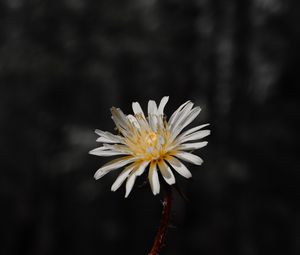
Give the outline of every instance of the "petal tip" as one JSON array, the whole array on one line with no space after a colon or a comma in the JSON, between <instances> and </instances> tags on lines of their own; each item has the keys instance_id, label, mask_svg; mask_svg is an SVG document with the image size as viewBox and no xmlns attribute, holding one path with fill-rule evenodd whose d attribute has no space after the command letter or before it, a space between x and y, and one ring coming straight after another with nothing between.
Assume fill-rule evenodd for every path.
<instances>
[{"instance_id":1,"label":"petal tip","mask_svg":"<svg viewBox=\"0 0 300 255\"><path fill-rule=\"evenodd\" d=\"M187 173L189 174L186 174L185 178L188 179L192 178L192 174L191 173Z\"/></svg>"},{"instance_id":2,"label":"petal tip","mask_svg":"<svg viewBox=\"0 0 300 255\"><path fill-rule=\"evenodd\" d=\"M96 152L97 149L93 149L89 151L88 154L93 155L97 155Z\"/></svg>"},{"instance_id":3,"label":"petal tip","mask_svg":"<svg viewBox=\"0 0 300 255\"><path fill-rule=\"evenodd\" d=\"M97 171L96 172L94 175L94 179L97 180L104 176L106 174L100 169Z\"/></svg>"},{"instance_id":4,"label":"petal tip","mask_svg":"<svg viewBox=\"0 0 300 255\"><path fill-rule=\"evenodd\" d=\"M160 191L153 191L153 195L155 196L160 193L158 192Z\"/></svg>"},{"instance_id":5,"label":"petal tip","mask_svg":"<svg viewBox=\"0 0 300 255\"><path fill-rule=\"evenodd\" d=\"M200 166L201 165L203 164L203 161L196 161L195 164Z\"/></svg>"},{"instance_id":6,"label":"petal tip","mask_svg":"<svg viewBox=\"0 0 300 255\"><path fill-rule=\"evenodd\" d=\"M174 178L175 179L171 180L169 184L170 186L175 184L176 183L176 179Z\"/></svg>"}]
</instances>

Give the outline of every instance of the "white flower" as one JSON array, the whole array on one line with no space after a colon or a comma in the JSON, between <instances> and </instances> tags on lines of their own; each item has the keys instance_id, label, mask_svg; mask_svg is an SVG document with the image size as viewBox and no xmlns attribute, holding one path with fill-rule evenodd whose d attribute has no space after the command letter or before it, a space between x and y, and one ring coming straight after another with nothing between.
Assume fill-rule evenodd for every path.
<instances>
[{"instance_id":1,"label":"white flower","mask_svg":"<svg viewBox=\"0 0 300 255\"><path fill-rule=\"evenodd\" d=\"M194 150L201 148L207 145L207 141L196 142L196 140L202 139L210 134L210 130L204 130L202 129L210 124L200 125L182 132L184 128L190 124L198 115L201 111L200 107L192 107L195 105L189 101L183 104L173 113L168 122L167 121L164 114L164 108L170 97L163 97L158 107L155 101L151 100L148 103L148 117L146 118L142 109L138 102L132 102L132 108L135 115L125 115L119 108L111 107L112 118L120 134L117 135L99 130L94 131L100 136L96 141L104 144L88 153L99 156L110 156L123 155L123 156L109 162L100 168L94 175L95 179L99 179L111 171L126 166L116 179L111 188L112 191L116 191L126 179L126 198L131 191L135 181L136 177L142 175L149 164L148 178L154 196L160 192L160 186L158 172L159 171L166 182L170 185L175 184L175 179L172 170L174 170L185 178L190 178L192 175L185 165L179 160L182 160L197 165L201 165L203 161L200 157L188 152Z\"/></svg>"}]
</instances>

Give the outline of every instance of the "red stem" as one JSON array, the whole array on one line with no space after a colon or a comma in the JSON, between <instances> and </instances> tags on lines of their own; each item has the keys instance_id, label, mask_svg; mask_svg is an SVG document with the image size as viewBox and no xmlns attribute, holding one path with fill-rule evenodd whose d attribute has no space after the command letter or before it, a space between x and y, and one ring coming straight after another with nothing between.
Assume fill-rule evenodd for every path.
<instances>
[{"instance_id":1,"label":"red stem","mask_svg":"<svg viewBox=\"0 0 300 255\"><path fill-rule=\"evenodd\" d=\"M149 255L157 255L163 245L166 234L169 224L171 211L172 203L172 193L170 188L169 187L166 191L163 202L163 208L161 220L159 228L157 233L151 250L148 254Z\"/></svg>"}]
</instances>

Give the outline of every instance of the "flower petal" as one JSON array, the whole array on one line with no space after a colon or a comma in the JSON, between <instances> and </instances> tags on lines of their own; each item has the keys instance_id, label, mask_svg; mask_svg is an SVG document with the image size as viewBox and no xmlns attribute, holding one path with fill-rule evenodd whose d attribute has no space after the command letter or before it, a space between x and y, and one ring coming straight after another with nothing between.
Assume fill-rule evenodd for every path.
<instances>
[{"instance_id":1,"label":"flower petal","mask_svg":"<svg viewBox=\"0 0 300 255\"><path fill-rule=\"evenodd\" d=\"M160 160L159 162L158 160L158 164L161 174L162 172L162 175L166 182L170 185L174 184L176 182L175 179L175 178L170 168L164 161L165 160Z\"/></svg>"},{"instance_id":2,"label":"flower petal","mask_svg":"<svg viewBox=\"0 0 300 255\"><path fill-rule=\"evenodd\" d=\"M112 116L112 118L116 125L120 130L121 132L124 131L126 132L129 128L130 127L130 123L126 116L122 111L120 108L113 107L110 109Z\"/></svg>"},{"instance_id":3,"label":"flower petal","mask_svg":"<svg viewBox=\"0 0 300 255\"><path fill-rule=\"evenodd\" d=\"M130 193L132 189L136 179L136 176L133 172L128 178L126 184L126 191L125 198L127 198Z\"/></svg>"},{"instance_id":4,"label":"flower petal","mask_svg":"<svg viewBox=\"0 0 300 255\"><path fill-rule=\"evenodd\" d=\"M204 124L202 125L196 126L196 127L189 129L181 134L180 137L177 138L182 138L195 132L205 127L211 125L209 124Z\"/></svg>"},{"instance_id":5,"label":"flower petal","mask_svg":"<svg viewBox=\"0 0 300 255\"><path fill-rule=\"evenodd\" d=\"M186 101L188 102L183 103L171 116L168 122L169 126L171 126L173 124L174 120L177 116L178 114L182 109L184 107L189 103L190 103L190 101Z\"/></svg>"},{"instance_id":6,"label":"flower petal","mask_svg":"<svg viewBox=\"0 0 300 255\"><path fill-rule=\"evenodd\" d=\"M139 115L135 115L135 116L137 120L139 125L140 125L142 131L143 130L150 130L149 124L147 120L146 121L145 116Z\"/></svg>"},{"instance_id":7,"label":"flower petal","mask_svg":"<svg viewBox=\"0 0 300 255\"><path fill-rule=\"evenodd\" d=\"M186 178L188 178L192 177L192 175L191 173L183 163L179 160L174 157L170 156L167 159L167 160L172 167L181 175Z\"/></svg>"},{"instance_id":8,"label":"flower petal","mask_svg":"<svg viewBox=\"0 0 300 255\"><path fill-rule=\"evenodd\" d=\"M119 175L113 184L111 188L111 191L116 191L122 184L134 168L135 166L134 162L133 164L130 165L125 168Z\"/></svg>"},{"instance_id":9,"label":"flower petal","mask_svg":"<svg viewBox=\"0 0 300 255\"><path fill-rule=\"evenodd\" d=\"M90 151L89 150L89 154L95 155L98 156L106 156L123 155L127 155L131 153L129 153L117 151L108 150L104 147L99 147L97 148Z\"/></svg>"},{"instance_id":10,"label":"flower petal","mask_svg":"<svg viewBox=\"0 0 300 255\"><path fill-rule=\"evenodd\" d=\"M195 120L196 117L200 114L201 110L201 108L199 107L195 107L195 108L191 110L189 114L180 122L182 123L179 123L180 129L180 131L190 124L191 122Z\"/></svg>"},{"instance_id":11,"label":"flower petal","mask_svg":"<svg viewBox=\"0 0 300 255\"><path fill-rule=\"evenodd\" d=\"M133 115L129 114L128 116L127 114L127 117L131 124L135 127L139 129L140 129L140 126L137 120Z\"/></svg>"},{"instance_id":12,"label":"flower petal","mask_svg":"<svg viewBox=\"0 0 300 255\"><path fill-rule=\"evenodd\" d=\"M115 135L111 133L106 131L107 132L105 132L101 130L97 129L96 128L95 133L104 138L108 140L110 140L116 143L124 143L124 141L122 137L117 135ZM97 141L99 139L98 137Z\"/></svg>"},{"instance_id":13,"label":"flower petal","mask_svg":"<svg viewBox=\"0 0 300 255\"><path fill-rule=\"evenodd\" d=\"M209 143L206 141L202 141L204 142L192 143L182 144L177 147L179 151L180 150L194 150L199 149L206 146Z\"/></svg>"},{"instance_id":14,"label":"flower petal","mask_svg":"<svg viewBox=\"0 0 300 255\"><path fill-rule=\"evenodd\" d=\"M97 138L96 142L105 143L116 143L116 141L114 140L109 139L102 137L98 137L100 138Z\"/></svg>"},{"instance_id":15,"label":"flower petal","mask_svg":"<svg viewBox=\"0 0 300 255\"><path fill-rule=\"evenodd\" d=\"M157 106L155 101L151 100L149 100L148 105L148 116L149 114L153 114L157 115Z\"/></svg>"},{"instance_id":16,"label":"flower petal","mask_svg":"<svg viewBox=\"0 0 300 255\"><path fill-rule=\"evenodd\" d=\"M210 130L206 129L205 130L201 130L192 134L186 136L178 139L178 143L184 143L189 141L193 141L201 139L209 135L210 135Z\"/></svg>"},{"instance_id":17,"label":"flower petal","mask_svg":"<svg viewBox=\"0 0 300 255\"><path fill-rule=\"evenodd\" d=\"M156 162L151 162L148 177L149 181L152 191L154 195L158 194L160 191L160 185L158 177L157 169L157 165Z\"/></svg>"},{"instance_id":18,"label":"flower petal","mask_svg":"<svg viewBox=\"0 0 300 255\"><path fill-rule=\"evenodd\" d=\"M143 111L139 103L137 102L133 102L132 104L132 108L135 115L141 115L145 118L144 112Z\"/></svg>"},{"instance_id":19,"label":"flower petal","mask_svg":"<svg viewBox=\"0 0 300 255\"><path fill-rule=\"evenodd\" d=\"M165 106L167 103L169 99L169 97L167 96L165 96L161 99L157 112L158 115L162 115L164 114L164 110Z\"/></svg>"},{"instance_id":20,"label":"flower petal","mask_svg":"<svg viewBox=\"0 0 300 255\"><path fill-rule=\"evenodd\" d=\"M156 132L157 130L158 120L158 116L154 114L150 114L148 115L149 123L149 124L153 132Z\"/></svg>"},{"instance_id":21,"label":"flower petal","mask_svg":"<svg viewBox=\"0 0 300 255\"><path fill-rule=\"evenodd\" d=\"M148 105L148 116L149 124L151 128L155 133L157 129L157 122L158 124L157 115L157 106L155 101L151 100L149 100Z\"/></svg>"},{"instance_id":22,"label":"flower petal","mask_svg":"<svg viewBox=\"0 0 300 255\"><path fill-rule=\"evenodd\" d=\"M175 156L187 162L197 165L200 165L204 162L203 161L200 157L190 153L182 151L180 151L176 153Z\"/></svg>"},{"instance_id":23,"label":"flower petal","mask_svg":"<svg viewBox=\"0 0 300 255\"><path fill-rule=\"evenodd\" d=\"M123 152L127 154L132 154L132 150L126 145L114 144L113 145L104 143L103 146L105 148L109 150L120 152Z\"/></svg>"},{"instance_id":24,"label":"flower petal","mask_svg":"<svg viewBox=\"0 0 300 255\"><path fill-rule=\"evenodd\" d=\"M125 156L127 157L118 158L109 162L96 171L95 175L94 173L94 178L97 179L99 179L105 175L109 172L116 169L120 168L136 160L136 158L134 157Z\"/></svg>"},{"instance_id":25,"label":"flower petal","mask_svg":"<svg viewBox=\"0 0 300 255\"><path fill-rule=\"evenodd\" d=\"M195 107L195 108L191 110L188 114L188 115L183 116L180 122L175 126L175 124L174 123L173 131L171 135L170 141L173 141L187 125L188 125L198 116L201 111L201 108L199 107Z\"/></svg>"},{"instance_id":26,"label":"flower petal","mask_svg":"<svg viewBox=\"0 0 300 255\"><path fill-rule=\"evenodd\" d=\"M146 162L142 162L135 171L134 173L137 177L138 176L142 175L149 163L148 161L144 161Z\"/></svg>"},{"instance_id":27,"label":"flower petal","mask_svg":"<svg viewBox=\"0 0 300 255\"><path fill-rule=\"evenodd\" d=\"M182 122L191 112L192 108L194 104L192 102L188 102L190 103L187 103L181 111L176 115L174 119L173 124L170 125L170 130L173 131L175 130L180 123L182 123Z\"/></svg>"}]
</instances>

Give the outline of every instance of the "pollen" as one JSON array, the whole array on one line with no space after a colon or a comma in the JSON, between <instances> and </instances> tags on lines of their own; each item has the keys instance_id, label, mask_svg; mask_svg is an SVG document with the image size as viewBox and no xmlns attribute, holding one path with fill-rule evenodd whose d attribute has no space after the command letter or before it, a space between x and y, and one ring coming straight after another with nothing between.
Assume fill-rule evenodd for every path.
<instances>
[{"instance_id":1,"label":"pollen","mask_svg":"<svg viewBox=\"0 0 300 255\"><path fill-rule=\"evenodd\" d=\"M146 141L148 145L149 146L153 147L157 145L158 139L158 135L156 133L152 132L150 132L146 137Z\"/></svg>"}]
</instances>

